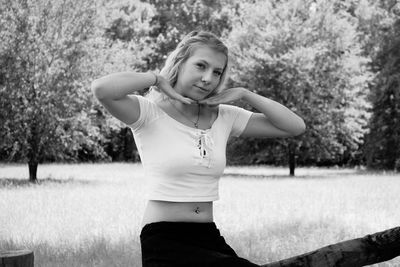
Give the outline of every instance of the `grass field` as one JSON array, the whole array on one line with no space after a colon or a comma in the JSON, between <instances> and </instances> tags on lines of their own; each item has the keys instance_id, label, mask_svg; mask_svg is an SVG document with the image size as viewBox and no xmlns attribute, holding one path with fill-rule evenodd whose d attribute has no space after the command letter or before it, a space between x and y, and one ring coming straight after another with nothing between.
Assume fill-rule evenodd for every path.
<instances>
[{"instance_id":1,"label":"grass field","mask_svg":"<svg viewBox=\"0 0 400 267\"><path fill-rule=\"evenodd\" d=\"M261 167L228 167L220 183L220 200L215 202L215 220L226 240L240 255L258 264L275 261L313 250L326 245L380 231L400 225L400 174L372 173L350 169L332 169L300 168L296 170L296 178L287 177L287 168ZM28 172L27 165L0 165L0 249L29 249L35 252L35 267L80 266L141 266L139 241L140 223L145 204L145 180L141 166L134 164L83 164L59 165L40 165L38 171L40 185L30 185L25 182ZM400 266L400 257L375 266Z\"/></svg>"}]
</instances>

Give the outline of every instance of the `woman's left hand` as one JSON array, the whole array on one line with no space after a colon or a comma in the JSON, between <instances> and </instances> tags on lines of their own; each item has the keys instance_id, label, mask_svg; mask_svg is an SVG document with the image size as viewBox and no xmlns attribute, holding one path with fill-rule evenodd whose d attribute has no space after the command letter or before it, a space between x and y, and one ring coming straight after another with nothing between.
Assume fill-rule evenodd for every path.
<instances>
[{"instance_id":1,"label":"woman's left hand","mask_svg":"<svg viewBox=\"0 0 400 267\"><path fill-rule=\"evenodd\" d=\"M228 103L236 101L241 99L247 89L246 89L242 87L236 87L234 88L226 89L214 96L198 101L198 103L202 104L211 105L215 105Z\"/></svg>"}]
</instances>

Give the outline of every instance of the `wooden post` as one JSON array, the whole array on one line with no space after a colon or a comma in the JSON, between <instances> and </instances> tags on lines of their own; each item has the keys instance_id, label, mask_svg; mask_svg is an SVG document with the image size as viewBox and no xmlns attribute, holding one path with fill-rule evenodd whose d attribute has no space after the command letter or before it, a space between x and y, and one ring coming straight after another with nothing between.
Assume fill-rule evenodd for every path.
<instances>
[{"instance_id":1,"label":"wooden post","mask_svg":"<svg viewBox=\"0 0 400 267\"><path fill-rule=\"evenodd\" d=\"M11 251L0 251L0 267L33 267L34 265L34 255L32 251L26 250L15 250Z\"/></svg>"},{"instance_id":2,"label":"wooden post","mask_svg":"<svg viewBox=\"0 0 400 267\"><path fill-rule=\"evenodd\" d=\"M388 230L365 236L366 237L349 240L324 247L311 252L276 262L263 265L261 267L357 267L370 265L392 259L400 255L400 227L396 227Z\"/></svg>"}]
</instances>

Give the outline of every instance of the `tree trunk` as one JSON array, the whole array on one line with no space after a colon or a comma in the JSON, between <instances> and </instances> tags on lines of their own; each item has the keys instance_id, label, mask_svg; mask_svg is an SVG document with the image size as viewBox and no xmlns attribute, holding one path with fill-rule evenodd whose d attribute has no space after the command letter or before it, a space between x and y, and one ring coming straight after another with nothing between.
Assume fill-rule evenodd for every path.
<instances>
[{"instance_id":1,"label":"tree trunk","mask_svg":"<svg viewBox=\"0 0 400 267\"><path fill-rule=\"evenodd\" d=\"M29 161L28 165L29 169L29 181L33 183L37 183L37 174L38 162L36 161Z\"/></svg>"},{"instance_id":2,"label":"tree trunk","mask_svg":"<svg viewBox=\"0 0 400 267\"><path fill-rule=\"evenodd\" d=\"M39 148L40 140L40 136L38 130L37 121L39 121L35 118L33 118L31 122L30 129L30 133L27 140L28 142L28 151L27 155L29 171L29 181L33 183L37 183L37 169L39 161L40 152Z\"/></svg>"},{"instance_id":3,"label":"tree trunk","mask_svg":"<svg viewBox=\"0 0 400 267\"><path fill-rule=\"evenodd\" d=\"M290 172L290 176L295 176L295 144L292 142L290 142L288 146L289 165Z\"/></svg>"},{"instance_id":4,"label":"tree trunk","mask_svg":"<svg viewBox=\"0 0 400 267\"><path fill-rule=\"evenodd\" d=\"M32 251L26 250L16 250L14 251L0 251L0 266L3 267L3 266L8 267L33 267L34 265L34 255Z\"/></svg>"},{"instance_id":5,"label":"tree trunk","mask_svg":"<svg viewBox=\"0 0 400 267\"><path fill-rule=\"evenodd\" d=\"M387 261L400 255L400 227L391 229L366 236L362 238L354 239L338 243L321 248L311 252L280 261L263 265L261 267L356 267L370 265L384 261Z\"/></svg>"}]
</instances>

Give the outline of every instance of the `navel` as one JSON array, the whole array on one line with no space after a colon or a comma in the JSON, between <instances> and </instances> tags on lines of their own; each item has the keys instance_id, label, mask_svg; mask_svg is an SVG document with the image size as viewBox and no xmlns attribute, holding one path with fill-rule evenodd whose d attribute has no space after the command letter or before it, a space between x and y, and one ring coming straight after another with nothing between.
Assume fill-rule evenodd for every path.
<instances>
[{"instance_id":1,"label":"navel","mask_svg":"<svg viewBox=\"0 0 400 267\"><path fill-rule=\"evenodd\" d=\"M201 213L200 212L200 208L199 207L195 207L197 208L193 211L197 214Z\"/></svg>"}]
</instances>

